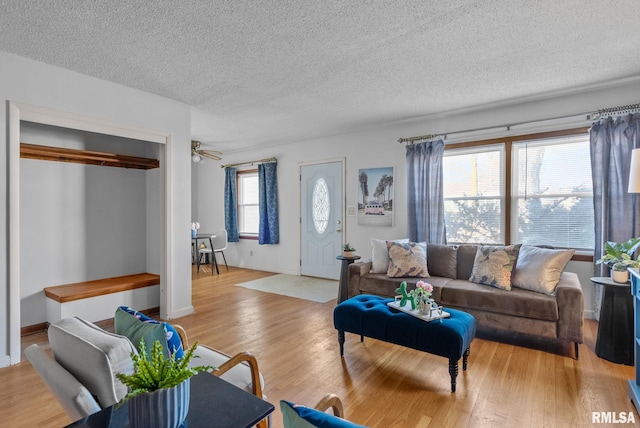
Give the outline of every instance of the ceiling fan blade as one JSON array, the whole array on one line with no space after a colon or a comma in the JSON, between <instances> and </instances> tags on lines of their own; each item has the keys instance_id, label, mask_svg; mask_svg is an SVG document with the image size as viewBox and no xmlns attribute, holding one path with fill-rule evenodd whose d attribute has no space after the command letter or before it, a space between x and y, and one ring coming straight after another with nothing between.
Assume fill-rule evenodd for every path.
<instances>
[{"instance_id":1,"label":"ceiling fan blade","mask_svg":"<svg viewBox=\"0 0 640 428\"><path fill-rule=\"evenodd\" d=\"M204 150L199 150L198 153L203 156L214 160L221 160L221 158L219 155L223 154L221 152Z\"/></svg>"}]
</instances>

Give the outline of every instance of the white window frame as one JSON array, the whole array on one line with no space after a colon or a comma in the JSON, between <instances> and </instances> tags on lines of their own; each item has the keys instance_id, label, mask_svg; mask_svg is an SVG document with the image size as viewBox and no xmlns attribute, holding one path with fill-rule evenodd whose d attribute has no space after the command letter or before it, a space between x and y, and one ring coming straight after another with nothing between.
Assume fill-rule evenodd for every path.
<instances>
[{"instance_id":1,"label":"white window frame","mask_svg":"<svg viewBox=\"0 0 640 428\"><path fill-rule=\"evenodd\" d=\"M239 237L246 239L258 239L258 231L259 224L256 225L256 232L249 232L245 230L244 207L251 207L255 206L259 211L259 202L243 204L244 179L255 177L256 179L258 176L258 169L253 169L251 170L247 170L237 171L236 175L237 185L237 197L238 229ZM260 191L256 188L256 192Z\"/></svg>"},{"instance_id":2,"label":"white window frame","mask_svg":"<svg viewBox=\"0 0 640 428\"><path fill-rule=\"evenodd\" d=\"M504 237L504 244L514 244L518 242L512 242L513 232L513 228L516 222L512 220L513 216L517 216L517 200L511 185L512 181L512 143L520 141L550 139L554 138L584 134L589 134L589 128L575 128L564 130L554 131L500 138L496 138L488 140L465 142L447 145L445 145L445 157L448 150L456 150L460 149L480 147L484 146L488 148L497 144L503 144L505 148L504 189L504 205L501 212L502 222L502 230ZM592 248L581 253L592 253Z\"/></svg>"}]
</instances>

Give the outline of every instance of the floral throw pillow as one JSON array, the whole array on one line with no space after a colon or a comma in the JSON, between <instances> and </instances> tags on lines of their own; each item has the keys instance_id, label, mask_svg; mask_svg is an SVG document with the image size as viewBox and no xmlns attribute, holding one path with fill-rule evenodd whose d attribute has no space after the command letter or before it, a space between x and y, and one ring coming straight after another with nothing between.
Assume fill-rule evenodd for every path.
<instances>
[{"instance_id":1,"label":"floral throw pillow","mask_svg":"<svg viewBox=\"0 0 640 428\"><path fill-rule=\"evenodd\" d=\"M392 277L429 277L426 258L426 243L401 242L387 241L387 245L389 252L389 264L387 272L387 276Z\"/></svg>"},{"instance_id":2,"label":"floral throw pillow","mask_svg":"<svg viewBox=\"0 0 640 428\"><path fill-rule=\"evenodd\" d=\"M511 290L511 277L518 255L520 244L515 245L503 246L482 246L478 247L475 258L471 276L468 280L475 283L488 285L505 290Z\"/></svg>"}]
</instances>

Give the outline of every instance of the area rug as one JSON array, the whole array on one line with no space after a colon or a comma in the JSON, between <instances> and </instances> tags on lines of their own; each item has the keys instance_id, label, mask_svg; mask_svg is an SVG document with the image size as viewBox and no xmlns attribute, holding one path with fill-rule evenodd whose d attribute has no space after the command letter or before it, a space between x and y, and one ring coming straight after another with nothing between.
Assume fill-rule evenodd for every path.
<instances>
[{"instance_id":1,"label":"area rug","mask_svg":"<svg viewBox=\"0 0 640 428\"><path fill-rule=\"evenodd\" d=\"M249 289L272 293L321 303L325 303L333 299L337 298L339 282L334 280L284 274L278 274L271 276L256 280L238 284L235 285Z\"/></svg>"}]
</instances>

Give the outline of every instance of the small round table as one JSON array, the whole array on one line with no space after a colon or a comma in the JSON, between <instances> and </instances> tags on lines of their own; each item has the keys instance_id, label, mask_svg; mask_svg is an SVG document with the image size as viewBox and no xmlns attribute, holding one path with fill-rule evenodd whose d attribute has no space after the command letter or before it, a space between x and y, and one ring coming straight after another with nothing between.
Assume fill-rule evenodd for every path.
<instances>
[{"instance_id":1,"label":"small round table","mask_svg":"<svg viewBox=\"0 0 640 428\"><path fill-rule=\"evenodd\" d=\"M347 291L348 283L348 266L352 263L361 258L361 256L345 257L340 255L335 258L342 261L338 295L337 298L337 304L338 304L347 299L348 295L348 289Z\"/></svg>"},{"instance_id":2,"label":"small round table","mask_svg":"<svg viewBox=\"0 0 640 428\"><path fill-rule=\"evenodd\" d=\"M616 283L609 277L592 277L592 283L603 285L603 290L595 353L600 357L612 362L627 365L634 365L634 351L633 344L634 340L633 317L633 302L629 283Z\"/></svg>"}]
</instances>

